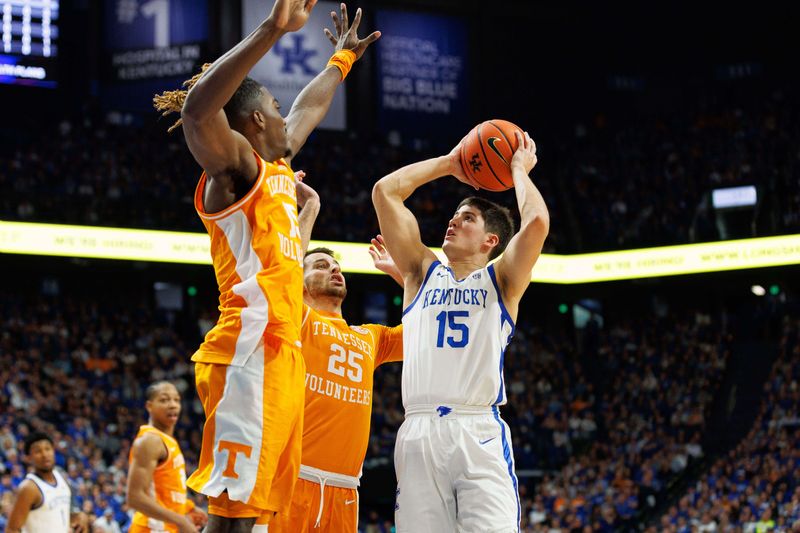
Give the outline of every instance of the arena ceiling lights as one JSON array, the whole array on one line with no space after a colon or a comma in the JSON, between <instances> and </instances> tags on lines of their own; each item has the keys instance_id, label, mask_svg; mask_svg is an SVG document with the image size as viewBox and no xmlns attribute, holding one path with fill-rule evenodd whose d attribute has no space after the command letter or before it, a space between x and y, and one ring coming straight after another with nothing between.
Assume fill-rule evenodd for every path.
<instances>
[{"instance_id":1,"label":"arena ceiling lights","mask_svg":"<svg viewBox=\"0 0 800 533\"><path fill-rule=\"evenodd\" d=\"M543 254L534 271L532 281L543 283L572 284L713 272L800 264L800 234L792 235L586 254L566 255ZM210 264L209 240L207 234L80 226L10 222L0 221L0 253L108 259L189 264ZM311 246L328 246L338 253L343 271L351 273L378 274L367 251L368 244L312 241ZM434 250L441 256L441 250Z\"/></svg>"}]
</instances>

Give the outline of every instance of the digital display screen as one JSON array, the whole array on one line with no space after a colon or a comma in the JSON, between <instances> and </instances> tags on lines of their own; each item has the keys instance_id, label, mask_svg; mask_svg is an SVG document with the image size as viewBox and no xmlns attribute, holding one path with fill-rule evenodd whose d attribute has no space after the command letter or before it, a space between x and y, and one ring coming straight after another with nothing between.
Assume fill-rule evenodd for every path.
<instances>
[{"instance_id":1,"label":"digital display screen","mask_svg":"<svg viewBox=\"0 0 800 533\"><path fill-rule=\"evenodd\" d=\"M740 207L755 206L757 202L757 190L755 186L751 185L744 186L716 189L712 191L712 203L715 209L722 209Z\"/></svg>"},{"instance_id":2,"label":"digital display screen","mask_svg":"<svg viewBox=\"0 0 800 533\"><path fill-rule=\"evenodd\" d=\"M56 65L58 36L59 0L0 0L0 83L6 84L54 88L57 84L56 79Z\"/></svg>"}]
</instances>

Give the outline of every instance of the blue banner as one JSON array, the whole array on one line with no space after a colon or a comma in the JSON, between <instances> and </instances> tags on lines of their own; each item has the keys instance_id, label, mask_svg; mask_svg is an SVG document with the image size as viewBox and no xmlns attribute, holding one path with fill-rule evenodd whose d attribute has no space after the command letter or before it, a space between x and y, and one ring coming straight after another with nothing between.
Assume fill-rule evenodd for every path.
<instances>
[{"instance_id":1,"label":"blue banner","mask_svg":"<svg viewBox=\"0 0 800 533\"><path fill-rule=\"evenodd\" d=\"M320 71L324 70L334 50L333 46L323 32L324 27L334 30L330 14L333 10L339 14L339 3L320 1L314 8L307 23L298 31L284 35L262 59L251 69L250 76L264 85L288 112L297 96ZM247 36L261 23L272 8L273 0L244 0L242 6L242 37ZM346 107L345 82L337 88L328 112L319 127L323 129L345 130L346 124ZM367 33L362 29L362 36Z\"/></svg>"},{"instance_id":2,"label":"blue banner","mask_svg":"<svg viewBox=\"0 0 800 533\"><path fill-rule=\"evenodd\" d=\"M468 49L467 28L463 20L457 18L384 10L376 12L376 27L383 35L377 43L379 115L379 125L383 131L395 130L412 135L446 133L456 141L469 125L467 62Z\"/></svg>"},{"instance_id":3,"label":"blue banner","mask_svg":"<svg viewBox=\"0 0 800 533\"><path fill-rule=\"evenodd\" d=\"M106 0L104 21L105 47L107 54L107 77L115 81L132 81L185 76L191 74L201 60L208 34L207 0Z\"/></svg>"}]
</instances>

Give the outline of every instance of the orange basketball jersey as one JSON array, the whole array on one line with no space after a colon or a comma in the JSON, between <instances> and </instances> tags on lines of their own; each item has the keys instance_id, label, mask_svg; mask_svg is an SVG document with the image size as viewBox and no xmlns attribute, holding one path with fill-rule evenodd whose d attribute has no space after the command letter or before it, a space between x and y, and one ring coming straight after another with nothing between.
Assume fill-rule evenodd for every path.
<instances>
[{"instance_id":1,"label":"orange basketball jersey","mask_svg":"<svg viewBox=\"0 0 800 533\"><path fill-rule=\"evenodd\" d=\"M195 506L187 497L185 463L178 442L172 437L149 425L141 425L135 439L140 438L148 433L154 433L162 439L168 451L168 457L158 465L153 474L153 484L150 489L158 504L172 511L182 514L188 513ZM147 528L154 531L161 531L178 532L178 526L151 518L137 511L134 515L132 523L140 528ZM132 450L128 460L132 461Z\"/></svg>"},{"instance_id":2,"label":"orange basketball jersey","mask_svg":"<svg viewBox=\"0 0 800 533\"><path fill-rule=\"evenodd\" d=\"M259 168L258 178L245 196L224 210L213 214L207 214L202 206L207 174L202 173L195 195L195 207L211 238L210 249L220 294L220 316L216 325L207 335L204 342L192 357L192 361L242 366L265 333L300 347L300 326L302 314L302 248L298 219L294 173L283 160L271 163L264 160L254 152Z\"/></svg>"},{"instance_id":3,"label":"orange basketball jersey","mask_svg":"<svg viewBox=\"0 0 800 533\"><path fill-rule=\"evenodd\" d=\"M306 365L304 427L303 432L301 477L311 469L318 470L320 474L330 473L359 478L369 439L374 369L385 362L402 360L402 326L392 328L371 324L350 327L341 316L316 310L306 307L302 330L303 355ZM313 474L309 480L316 480Z\"/></svg>"}]
</instances>

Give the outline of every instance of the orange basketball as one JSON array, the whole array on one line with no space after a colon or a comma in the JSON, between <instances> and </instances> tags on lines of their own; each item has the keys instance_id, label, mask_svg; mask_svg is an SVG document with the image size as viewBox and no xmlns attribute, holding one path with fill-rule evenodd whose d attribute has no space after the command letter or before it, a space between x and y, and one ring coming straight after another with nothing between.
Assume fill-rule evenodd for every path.
<instances>
[{"instance_id":1,"label":"orange basketball","mask_svg":"<svg viewBox=\"0 0 800 533\"><path fill-rule=\"evenodd\" d=\"M483 189L491 191L503 191L513 187L513 182L510 164L512 157L518 146L515 131L523 132L519 127L509 121L493 119L481 123L471 130L462 145L460 157L460 161L463 171L475 184Z\"/></svg>"}]
</instances>

